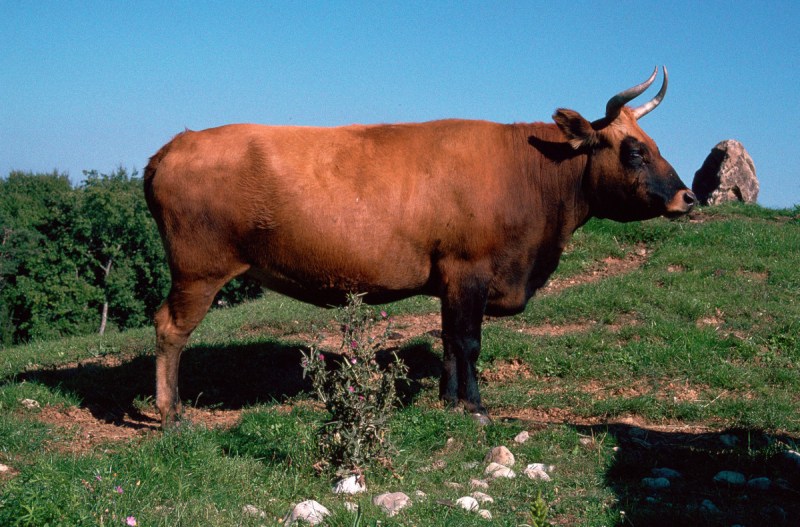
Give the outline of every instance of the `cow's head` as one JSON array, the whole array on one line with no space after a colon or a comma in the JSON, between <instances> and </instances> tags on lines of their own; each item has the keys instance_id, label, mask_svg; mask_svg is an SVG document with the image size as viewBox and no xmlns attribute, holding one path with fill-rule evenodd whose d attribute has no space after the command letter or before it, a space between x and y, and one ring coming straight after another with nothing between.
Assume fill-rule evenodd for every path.
<instances>
[{"instance_id":1,"label":"cow's head","mask_svg":"<svg viewBox=\"0 0 800 527\"><path fill-rule=\"evenodd\" d=\"M662 215L675 216L688 212L697 202L695 195L682 183L672 166L662 157L654 141L639 127L637 120L654 109L661 102L667 89L668 77L665 67L663 84L657 95L649 102L636 108L629 108L624 105L645 91L653 82L657 73L657 67L648 80L616 95L607 102L606 117L591 123L573 110L559 109L553 116L556 123L574 149L588 155L585 189L593 215L620 221L640 220Z\"/></svg>"}]
</instances>

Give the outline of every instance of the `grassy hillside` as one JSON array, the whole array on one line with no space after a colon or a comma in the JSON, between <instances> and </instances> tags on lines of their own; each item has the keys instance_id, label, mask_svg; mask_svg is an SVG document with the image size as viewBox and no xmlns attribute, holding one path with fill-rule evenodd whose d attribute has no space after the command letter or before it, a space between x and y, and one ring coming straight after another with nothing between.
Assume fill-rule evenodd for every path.
<instances>
[{"instance_id":1,"label":"grassy hillside","mask_svg":"<svg viewBox=\"0 0 800 527\"><path fill-rule=\"evenodd\" d=\"M465 417L442 409L436 399L441 351L436 332L438 301L420 297L384 307L396 321L391 344L411 368L412 383L392 426L399 449L391 471L374 469L367 474L368 497L351 499L361 504L362 517L351 514L313 467L318 458L314 430L326 417L310 396L299 365L300 351L316 330L330 321L333 314L271 293L256 302L212 312L194 334L182 362L181 395L190 409L180 430L160 433L152 406L154 375L152 329L34 344L0 351L0 465L0 525L124 525L134 516L138 525L277 525L292 504L313 497L333 511L325 525L485 525L487 520L441 503L470 493L468 480L482 477L483 457L490 447L503 443L515 452L519 474L528 462L555 464L552 482L516 479L491 483L493 525L535 525L531 511L540 492L552 525L800 525L800 469L783 455L800 443L800 209L776 211L753 206L732 205L704 209L683 220L624 224L594 220L579 231L551 282L518 317L486 320L480 364L484 400L496 421L480 429ZM390 519L370 504L371 495L398 489L410 494L415 505ZM722 469L771 478L769 491L733 488L712 481ZM683 474L668 489L654 490L641 483L654 467L669 467ZM532 438L519 446L511 440L522 429ZM247 504L264 514L247 513Z\"/></svg>"}]
</instances>

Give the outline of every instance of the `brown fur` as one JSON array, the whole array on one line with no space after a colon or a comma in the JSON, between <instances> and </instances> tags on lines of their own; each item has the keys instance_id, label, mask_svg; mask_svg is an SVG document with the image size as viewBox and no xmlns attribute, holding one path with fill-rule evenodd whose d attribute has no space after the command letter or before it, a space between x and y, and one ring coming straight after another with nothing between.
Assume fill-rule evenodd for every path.
<instances>
[{"instance_id":1,"label":"brown fur","mask_svg":"<svg viewBox=\"0 0 800 527\"><path fill-rule=\"evenodd\" d=\"M444 399L485 415L475 383L474 361L480 348L480 326L483 315L518 313L552 273L571 234L597 210L622 220L665 214L666 203L685 189L652 142L625 110L615 122L599 127L572 111L558 111L555 125L542 123L505 125L480 121L446 120L425 123L327 128L235 125L179 134L152 157L145 171L146 199L163 238L173 280L171 293L156 316L157 344L157 403L165 425L181 409L176 389L180 351L222 285L245 271L260 278L268 287L322 306L340 301L347 292L367 293L367 300L386 301L421 293L442 298L445 364L440 393ZM631 194L632 177L620 165L620 140L633 135L653 156L659 177L672 190L664 203L643 203L652 198ZM599 199L617 200L599 208Z\"/></svg>"}]
</instances>

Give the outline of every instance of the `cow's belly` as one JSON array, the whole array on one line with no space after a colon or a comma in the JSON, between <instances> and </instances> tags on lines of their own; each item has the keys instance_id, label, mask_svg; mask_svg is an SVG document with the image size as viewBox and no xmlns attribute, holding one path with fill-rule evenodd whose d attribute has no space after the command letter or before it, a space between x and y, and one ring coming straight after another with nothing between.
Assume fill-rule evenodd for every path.
<instances>
[{"instance_id":1,"label":"cow's belly","mask_svg":"<svg viewBox=\"0 0 800 527\"><path fill-rule=\"evenodd\" d=\"M328 238L318 244L303 244L298 240L278 239L274 238L260 245L261 249L251 252L248 263L252 266L247 274L256 278L267 288L310 303L323 306L343 304L348 293L364 293L366 302L379 303L397 300L418 294L427 294L432 292L430 259L399 244L382 248L377 244L364 243L354 244L349 241L336 241Z\"/></svg>"}]
</instances>

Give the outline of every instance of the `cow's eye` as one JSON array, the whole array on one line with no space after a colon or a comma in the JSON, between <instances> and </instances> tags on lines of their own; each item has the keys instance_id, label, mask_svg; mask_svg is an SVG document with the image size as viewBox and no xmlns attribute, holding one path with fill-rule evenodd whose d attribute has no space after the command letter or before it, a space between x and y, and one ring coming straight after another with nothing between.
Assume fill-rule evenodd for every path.
<instances>
[{"instance_id":1,"label":"cow's eye","mask_svg":"<svg viewBox=\"0 0 800 527\"><path fill-rule=\"evenodd\" d=\"M620 156L620 160L624 166L635 169L639 168L646 163L647 153L646 146L632 137L627 137L621 142Z\"/></svg>"},{"instance_id":2,"label":"cow's eye","mask_svg":"<svg viewBox=\"0 0 800 527\"><path fill-rule=\"evenodd\" d=\"M644 164L644 159L643 152L639 149L633 148L628 151L628 164L632 167L638 167Z\"/></svg>"}]
</instances>

